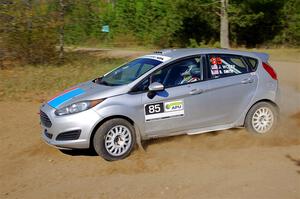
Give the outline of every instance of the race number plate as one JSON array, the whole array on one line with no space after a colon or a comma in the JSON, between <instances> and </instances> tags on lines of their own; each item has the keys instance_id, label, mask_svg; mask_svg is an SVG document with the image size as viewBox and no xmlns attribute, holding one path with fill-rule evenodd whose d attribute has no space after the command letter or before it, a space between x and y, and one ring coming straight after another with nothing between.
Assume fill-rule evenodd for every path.
<instances>
[{"instance_id":1,"label":"race number plate","mask_svg":"<svg viewBox=\"0 0 300 199\"><path fill-rule=\"evenodd\" d=\"M155 104L147 104L145 107L145 111L146 115L155 114L164 112L164 107L163 103L157 103Z\"/></svg>"},{"instance_id":2,"label":"race number plate","mask_svg":"<svg viewBox=\"0 0 300 199\"><path fill-rule=\"evenodd\" d=\"M145 106L145 120L148 121L164 119L176 117L180 116L184 116L184 101L182 100L177 100L175 101L161 102L157 103L147 104Z\"/></svg>"}]
</instances>

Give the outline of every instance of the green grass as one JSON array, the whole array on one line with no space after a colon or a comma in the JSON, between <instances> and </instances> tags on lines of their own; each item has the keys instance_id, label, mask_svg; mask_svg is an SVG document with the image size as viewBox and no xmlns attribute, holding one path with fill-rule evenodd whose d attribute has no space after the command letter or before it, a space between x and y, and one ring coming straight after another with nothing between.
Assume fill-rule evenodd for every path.
<instances>
[{"instance_id":1,"label":"green grass","mask_svg":"<svg viewBox=\"0 0 300 199\"><path fill-rule=\"evenodd\" d=\"M31 65L19 66L6 69L0 70L0 101L36 101L40 102L48 99L52 96L75 84L93 79L100 76L127 61L128 60L120 58L116 59L107 59L102 57L92 56L85 54L74 53L67 56L67 63L61 66L51 65L43 65L33 66Z\"/></svg>"},{"instance_id":2,"label":"green grass","mask_svg":"<svg viewBox=\"0 0 300 199\"><path fill-rule=\"evenodd\" d=\"M300 62L300 49L298 48L275 48L273 49L237 49L240 50L250 51L257 52L264 52L269 54L270 56L270 60L273 61L278 61L295 62Z\"/></svg>"},{"instance_id":3,"label":"green grass","mask_svg":"<svg viewBox=\"0 0 300 199\"><path fill-rule=\"evenodd\" d=\"M271 61L281 61L296 62L300 62L300 48L287 48L281 47L283 48L272 48L268 49L256 48L249 49L243 48L233 48L233 49L245 51L262 52L268 53L270 56ZM87 42L80 46L81 47L94 48L107 49L116 50L120 50L139 51L152 52L159 49L158 47L150 46L140 46L136 45L136 46L132 45L123 47L122 48L112 45L113 44L107 45L102 43L96 42ZM71 48L77 49L75 48L79 46L68 46ZM209 47L212 48L214 47Z\"/></svg>"}]
</instances>

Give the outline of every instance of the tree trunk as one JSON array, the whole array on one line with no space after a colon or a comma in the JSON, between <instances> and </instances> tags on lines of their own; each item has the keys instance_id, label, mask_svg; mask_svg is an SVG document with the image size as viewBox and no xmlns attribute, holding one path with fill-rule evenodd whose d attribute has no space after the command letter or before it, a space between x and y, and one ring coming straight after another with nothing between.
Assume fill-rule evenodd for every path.
<instances>
[{"instance_id":1,"label":"tree trunk","mask_svg":"<svg viewBox=\"0 0 300 199\"><path fill-rule=\"evenodd\" d=\"M59 59L60 63L63 63L64 61L64 21L65 7L64 0L60 0L60 8L61 6L60 15L60 23L59 40L60 44L59 51Z\"/></svg>"},{"instance_id":2,"label":"tree trunk","mask_svg":"<svg viewBox=\"0 0 300 199\"><path fill-rule=\"evenodd\" d=\"M221 48L230 48L229 41L229 28L228 15L227 11L228 5L228 1L230 0L221 0L221 7L220 24L221 22L220 31L220 38Z\"/></svg>"},{"instance_id":3,"label":"tree trunk","mask_svg":"<svg viewBox=\"0 0 300 199\"><path fill-rule=\"evenodd\" d=\"M32 0L27 0L23 2L25 2L27 11L26 15L27 31L27 45L28 49L25 52L26 59L30 61L28 62L34 62L33 58L31 58L35 56L33 56L32 43L32 20L33 16L32 5Z\"/></svg>"}]
</instances>

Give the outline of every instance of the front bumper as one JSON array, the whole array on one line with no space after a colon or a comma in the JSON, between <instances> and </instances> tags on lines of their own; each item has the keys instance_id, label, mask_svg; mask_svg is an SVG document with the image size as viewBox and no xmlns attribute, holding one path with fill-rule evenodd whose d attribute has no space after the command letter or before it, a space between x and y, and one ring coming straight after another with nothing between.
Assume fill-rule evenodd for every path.
<instances>
[{"instance_id":1,"label":"front bumper","mask_svg":"<svg viewBox=\"0 0 300 199\"><path fill-rule=\"evenodd\" d=\"M94 128L103 118L92 109L87 110L79 113L63 116L56 116L54 112L57 110L46 104L41 106L41 111L45 113L48 117L52 124L51 126L45 126L41 121L42 132L41 136L44 141L48 144L57 148L66 149L80 149L89 148L90 144L90 137ZM70 132L71 131L80 131L80 136L73 140L57 140L59 134L66 132Z\"/></svg>"}]
</instances>

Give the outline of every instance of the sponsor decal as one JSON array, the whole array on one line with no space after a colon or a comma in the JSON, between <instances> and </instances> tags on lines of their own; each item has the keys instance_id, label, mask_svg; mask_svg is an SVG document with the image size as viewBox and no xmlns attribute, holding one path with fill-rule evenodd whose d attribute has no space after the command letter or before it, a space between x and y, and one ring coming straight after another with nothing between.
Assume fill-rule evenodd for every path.
<instances>
[{"instance_id":1,"label":"sponsor decal","mask_svg":"<svg viewBox=\"0 0 300 199\"><path fill-rule=\"evenodd\" d=\"M72 88L72 89L65 91L59 95L53 98L49 101L48 100L48 104L54 108L58 108L59 106L60 105L68 101L77 96L84 94L86 92L83 89L79 88Z\"/></svg>"},{"instance_id":2,"label":"sponsor decal","mask_svg":"<svg viewBox=\"0 0 300 199\"><path fill-rule=\"evenodd\" d=\"M171 111L175 111L184 109L183 108L183 101L176 101L172 102L166 102L165 105L165 110L166 112Z\"/></svg>"},{"instance_id":3,"label":"sponsor decal","mask_svg":"<svg viewBox=\"0 0 300 199\"><path fill-rule=\"evenodd\" d=\"M169 60L172 58L170 57L159 55L147 55L140 58L148 58L153 59L164 62Z\"/></svg>"},{"instance_id":4,"label":"sponsor decal","mask_svg":"<svg viewBox=\"0 0 300 199\"><path fill-rule=\"evenodd\" d=\"M161 102L150 104L146 104L145 107L145 119L146 121L150 121L164 119L182 116L184 116L184 101L182 100L175 100L177 101Z\"/></svg>"},{"instance_id":5,"label":"sponsor decal","mask_svg":"<svg viewBox=\"0 0 300 199\"><path fill-rule=\"evenodd\" d=\"M227 71L226 73L240 74L242 72L240 71L237 69L236 70L236 66L231 64L228 64L227 62L227 64L223 66Z\"/></svg>"},{"instance_id":6,"label":"sponsor decal","mask_svg":"<svg viewBox=\"0 0 300 199\"><path fill-rule=\"evenodd\" d=\"M212 75L219 75L219 70L217 69L212 69L211 71Z\"/></svg>"},{"instance_id":7,"label":"sponsor decal","mask_svg":"<svg viewBox=\"0 0 300 199\"><path fill-rule=\"evenodd\" d=\"M238 70L235 65L229 63L223 60L219 57L212 57L211 59L210 57L211 69L211 73L212 75L229 74L239 74L242 72Z\"/></svg>"},{"instance_id":8,"label":"sponsor decal","mask_svg":"<svg viewBox=\"0 0 300 199\"><path fill-rule=\"evenodd\" d=\"M212 57L210 60L211 64L214 65L221 65L222 63L222 59L219 57L214 58L216 57Z\"/></svg>"}]
</instances>

